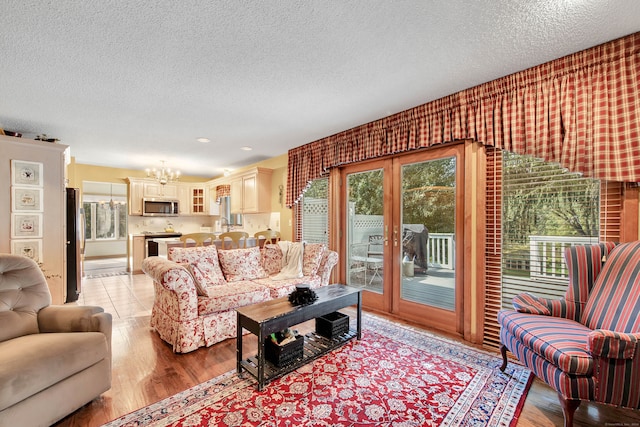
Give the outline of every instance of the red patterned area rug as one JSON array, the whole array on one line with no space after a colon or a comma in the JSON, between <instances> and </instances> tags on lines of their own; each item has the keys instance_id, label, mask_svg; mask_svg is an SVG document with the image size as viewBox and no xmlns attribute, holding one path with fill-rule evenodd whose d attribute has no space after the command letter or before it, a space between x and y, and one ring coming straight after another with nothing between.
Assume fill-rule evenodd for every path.
<instances>
[{"instance_id":1,"label":"red patterned area rug","mask_svg":"<svg viewBox=\"0 0 640 427\"><path fill-rule=\"evenodd\" d=\"M108 427L139 426L430 426L515 426L532 379L530 370L511 362L504 374L499 369L502 360L498 355L476 349L412 328L399 325L371 315L363 314L363 340L354 341L281 378L267 384L261 392L257 390L256 381L247 374L242 379L233 371L108 423Z\"/></svg>"}]
</instances>

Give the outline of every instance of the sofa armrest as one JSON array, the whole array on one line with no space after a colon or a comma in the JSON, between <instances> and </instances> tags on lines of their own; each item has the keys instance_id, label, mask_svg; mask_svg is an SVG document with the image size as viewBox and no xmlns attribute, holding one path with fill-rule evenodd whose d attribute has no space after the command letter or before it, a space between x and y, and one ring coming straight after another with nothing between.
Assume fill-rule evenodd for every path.
<instances>
[{"instance_id":1,"label":"sofa armrest","mask_svg":"<svg viewBox=\"0 0 640 427\"><path fill-rule=\"evenodd\" d=\"M640 333L635 333L631 334L607 330L594 330L588 336L587 349L595 357L614 359L633 359L638 353L637 351L640 340Z\"/></svg>"},{"instance_id":2,"label":"sofa armrest","mask_svg":"<svg viewBox=\"0 0 640 427\"><path fill-rule=\"evenodd\" d=\"M324 253L321 259L319 267L317 271L317 275L321 278L321 286L325 286L329 284L331 273L334 267L338 262L339 258L337 252L327 249Z\"/></svg>"},{"instance_id":3,"label":"sofa armrest","mask_svg":"<svg viewBox=\"0 0 640 427\"><path fill-rule=\"evenodd\" d=\"M105 313L102 307L92 306L58 305L52 305L41 309L38 313L38 318L39 332L44 333L71 332L96 332L111 333L111 327L112 319L110 313Z\"/></svg>"},{"instance_id":4,"label":"sofa armrest","mask_svg":"<svg viewBox=\"0 0 640 427\"><path fill-rule=\"evenodd\" d=\"M176 319L180 319L181 321L194 319L198 317L197 304L197 292L193 276L188 272L186 268L177 263L155 256L144 258L142 265L143 272L153 279L155 292L154 306L158 304L162 305L165 312L170 314Z\"/></svg>"}]
</instances>

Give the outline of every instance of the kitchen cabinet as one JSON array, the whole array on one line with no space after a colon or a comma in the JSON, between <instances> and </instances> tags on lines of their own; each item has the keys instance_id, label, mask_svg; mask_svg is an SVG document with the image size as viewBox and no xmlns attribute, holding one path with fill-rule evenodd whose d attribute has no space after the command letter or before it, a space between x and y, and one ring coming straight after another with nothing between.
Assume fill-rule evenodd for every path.
<instances>
[{"instance_id":1,"label":"kitchen cabinet","mask_svg":"<svg viewBox=\"0 0 640 427\"><path fill-rule=\"evenodd\" d=\"M133 274L139 274L143 273L142 268L142 263L146 256L146 243L144 235L136 235L132 234L130 237L130 248L129 252L130 256L130 260L129 271Z\"/></svg>"},{"instance_id":2,"label":"kitchen cabinet","mask_svg":"<svg viewBox=\"0 0 640 427\"><path fill-rule=\"evenodd\" d=\"M271 184L272 170L265 168L254 168L239 175L232 177L230 183L230 207L232 213L243 213L241 214L267 212L271 212Z\"/></svg>"},{"instance_id":3,"label":"kitchen cabinet","mask_svg":"<svg viewBox=\"0 0 640 427\"><path fill-rule=\"evenodd\" d=\"M191 203L191 184L181 183L177 183L162 185L156 181L151 179L128 177L127 181L129 184L129 215L143 215L143 198L177 199L179 202L179 214L184 215L190 215L192 210Z\"/></svg>"},{"instance_id":4,"label":"kitchen cabinet","mask_svg":"<svg viewBox=\"0 0 640 427\"><path fill-rule=\"evenodd\" d=\"M191 215L191 206L190 187L187 185L180 185L178 187L179 215Z\"/></svg>"},{"instance_id":5,"label":"kitchen cabinet","mask_svg":"<svg viewBox=\"0 0 640 427\"><path fill-rule=\"evenodd\" d=\"M167 184L163 185L157 182L145 182L143 189L143 196L146 198L157 198L178 199L178 184Z\"/></svg>"},{"instance_id":6,"label":"kitchen cabinet","mask_svg":"<svg viewBox=\"0 0 640 427\"><path fill-rule=\"evenodd\" d=\"M190 186L190 206L192 215L208 215L208 202L209 196L207 190L205 186L199 185L201 186Z\"/></svg>"},{"instance_id":7,"label":"kitchen cabinet","mask_svg":"<svg viewBox=\"0 0 640 427\"><path fill-rule=\"evenodd\" d=\"M129 215L142 215L143 211L143 206L142 201L143 197L143 188L144 182L130 178L126 178L129 184Z\"/></svg>"}]
</instances>

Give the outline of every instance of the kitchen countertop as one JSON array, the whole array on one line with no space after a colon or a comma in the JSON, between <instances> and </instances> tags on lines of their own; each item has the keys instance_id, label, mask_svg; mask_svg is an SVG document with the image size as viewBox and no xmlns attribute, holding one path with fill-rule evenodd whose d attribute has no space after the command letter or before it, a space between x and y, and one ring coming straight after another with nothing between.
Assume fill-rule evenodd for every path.
<instances>
[{"instance_id":1,"label":"kitchen countertop","mask_svg":"<svg viewBox=\"0 0 640 427\"><path fill-rule=\"evenodd\" d=\"M141 233L141 235L144 235L146 239L159 238L167 238L178 237L182 236L182 232L152 232L146 231Z\"/></svg>"}]
</instances>

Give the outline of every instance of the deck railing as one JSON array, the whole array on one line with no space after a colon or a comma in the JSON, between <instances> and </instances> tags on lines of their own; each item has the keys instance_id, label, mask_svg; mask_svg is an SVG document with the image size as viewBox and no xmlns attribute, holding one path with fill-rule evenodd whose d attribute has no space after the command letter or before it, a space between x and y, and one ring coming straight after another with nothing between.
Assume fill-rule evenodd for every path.
<instances>
[{"instance_id":1,"label":"deck railing","mask_svg":"<svg viewBox=\"0 0 640 427\"><path fill-rule=\"evenodd\" d=\"M530 275L531 279L554 279L552 278L564 279L569 276L564 259L564 251L567 247L582 244L597 243L598 237L587 237L573 236L569 237L557 236L529 236L530 254Z\"/></svg>"},{"instance_id":2,"label":"deck railing","mask_svg":"<svg viewBox=\"0 0 640 427\"><path fill-rule=\"evenodd\" d=\"M453 233L429 233L429 236L427 246L428 253L427 258L429 267L435 267L447 269L454 269L455 265L455 242Z\"/></svg>"}]
</instances>

